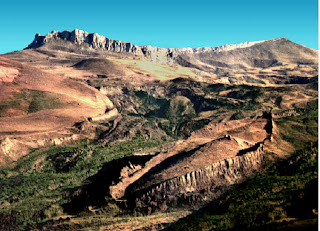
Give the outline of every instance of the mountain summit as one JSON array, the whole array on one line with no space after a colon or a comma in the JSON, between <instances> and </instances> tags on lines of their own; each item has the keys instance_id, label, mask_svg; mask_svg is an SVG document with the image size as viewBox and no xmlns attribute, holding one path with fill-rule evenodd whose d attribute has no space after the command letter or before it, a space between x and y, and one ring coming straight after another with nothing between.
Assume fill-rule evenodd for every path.
<instances>
[{"instance_id":1,"label":"mountain summit","mask_svg":"<svg viewBox=\"0 0 320 231\"><path fill-rule=\"evenodd\" d=\"M262 67L273 65L276 63L291 62L297 63L302 62L317 62L317 51L313 49L294 43L284 37L267 40L250 42L246 42L238 44L225 45L216 47L182 48L163 48L148 46L138 46L128 42L110 39L96 33L90 33L77 29L73 31L62 31L64 32L53 31L44 36L37 33L34 40L26 49L45 47L49 49L59 50L81 50L81 53L85 51L115 52L137 56L146 58L155 62L166 63L178 63L183 66L195 67L201 70L207 69L208 66L220 67L224 63L228 65L249 66L253 67L257 66Z\"/></svg>"},{"instance_id":2,"label":"mountain summit","mask_svg":"<svg viewBox=\"0 0 320 231\"><path fill-rule=\"evenodd\" d=\"M188 48L161 48L149 46L137 46L131 43L123 41L109 39L102 35L95 33L89 33L82 30L76 29L73 31L65 31L61 32L57 31L53 31L44 36L36 34L34 41L26 48L36 48L44 45L47 43L51 43L56 40L62 40L69 41L73 43L78 45L87 44L92 48L96 49L100 48L109 51L122 52L145 53L144 49L152 48L168 50L169 52L188 53L197 53L209 51L217 52L221 51L232 50L232 49L249 47L265 41L244 42L240 44L224 45L216 47L210 47ZM279 39L285 39L284 37ZM278 39L272 39L275 40L280 40Z\"/></svg>"},{"instance_id":3,"label":"mountain summit","mask_svg":"<svg viewBox=\"0 0 320 231\"><path fill-rule=\"evenodd\" d=\"M75 30L59 32L54 31L44 36L37 34L34 41L26 49L0 55L0 230L93 230L162 230L172 223L212 202L209 206L213 208L230 206L230 210L223 219L219 209L216 224L210 218L211 230L223 226L220 230L248 228L256 229L282 226L285 221L295 221L316 217L317 211L314 206L317 196L311 197L307 192L315 191L307 185L317 181L315 150L310 157L311 162L307 161L305 150L299 157L301 164L311 171L301 170L292 158L285 169L286 177L275 170L282 165L272 166L276 161L285 159L296 149L318 141L318 51L292 42L285 38L216 47L190 48L162 48L147 46L137 46L131 43L109 39L101 35ZM249 179L253 188L235 186ZM253 178L257 173L268 173L268 165L270 175ZM253 205L239 210L238 202L245 200L240 206ZM310 206L305 206L304 198L310 198ZM279 186L276 176L280 176L284 183ZM301 173L298 178L292 175L298 169ZM296 205L291 203L293 198L299 198ZM245 189L242 193L227 190ZM238 206L228 205L230 200ZM207 226L202 226L192 230L200 230Z\"/></svg>"},{"instance_id":4,"label":"mountain summit","mask_svg":"<svg viewBox=\"0 0 320 231\"><path fill-rule=\"evenodd\" d=\"M36 34L34 41L26 49L40 47L48 44L56 42L60 40L71 42L78 45L86 45L94 49L100 49L98 48L104 49L108 51L121 52L136 52L137 47L131 43L109 39L103 36L96 33L90 33L80 30L76 29L72 32L68 31L59 32L57 31L53 31L44 36L39 35L41 34Z\"/></svg>"}]
</instances>

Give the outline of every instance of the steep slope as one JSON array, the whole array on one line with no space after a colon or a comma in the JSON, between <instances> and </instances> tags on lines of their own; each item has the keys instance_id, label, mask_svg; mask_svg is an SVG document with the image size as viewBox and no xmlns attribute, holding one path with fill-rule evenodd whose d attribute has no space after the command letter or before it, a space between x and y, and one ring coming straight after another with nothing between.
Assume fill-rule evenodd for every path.
<instances>
[{"instance_id":1,"label":"steep slope","mask_svg":"<svg viewBox=\"0 0 320 231\"><path fill-rule=\"evenodd\" d=\"M232 45L225 45L217 47L189 48L162 48L147 46L137 46L131 43L109 39L96 33L91 34L77 29L71 32L67 31L60 32L54 31L44 36L36 35L34 41L29 45L27 49L35 49L46 53L51 50L57 50L90 55L112 55L117 54L127 58L139 60L148 60L156 63L173 65L178 64L189 69L198 76L196 77L204 81L212 81L221 83L242 84L240 83L259 85L275 85L300 82L313 82L317 76L318 52L315 50L292 42L285 38L281 38L263 41L249 42ZM154 74L154 71L147 73L150 75Z\"/></svg>"},{"instance_id":2,"label":"steep slope","mask_svg":"<svg viewBox=\"0 0 320 231\"><path fill-rule=\"evenodd\" d=\"M312 77L317 78L318 51L317 51L292 42L285 38L281 38L260 42L248 47L218 52L210 52L206 51L201 53L182 53L175 59L179 64L196 68L202 71L209 73L217 78L223 79L228 83L243 83L259 85L269 85L291 83L299 81L313 81Z\"/></svg>"},{"instance_id":3,"label":"steep slope","mask_svg":"<svg viewBox=\"0 0 320 231\"><path fill-rule=\"evenodd\" d=\"M63 77L44 72L34 67L6 59L0 57L0 69L5 71L7 74L9 69L13 79L11 82L5 81L0 82L0 106L1 110L0 125L0 143L1 149L0 153L1 165L10 160L14 160L26 154L29 147L36 147L56 142L52 140L68 137L67 140L78 139L72 131L72 126L76 123L89 117L93 117L105 114L109 110L114 109L112 102L97 90L79 82Z\"/></svg>"},{"instance_id":4,"label":"steep slope","mask_svg":"<svg viewBox=\"0 0 320 231\"><path fill-rule=\"evenodd\" d=\"M247 47L218 52L213 52L205 51L200 53L186 54L182 55L188 55L204 63L208 64L212 66L223 67L223 65L229 65L234 68L239 67L250 67L265 68L269 67L282 65L286 63L292 63L299 64L308 63L317 64L317 51L301 45L292 42L285 38L280 38L259 42Z\"/></svg>"},{"instance_id":5,"label":"steep slope","mask_svg":"<svg viewBox=\"0 0 320 231\"><path fill-rule=\"evenodd\" d=\"M43 46L52 46L57 43L67 41L80 46L86 46L87 48L100 49L107 51L123 53L130 53L136 55L143 55L157 61L152 57L158 57L162 60L183 56L192 57L202 62L217 66L225 64L234 65L248 65L254 67L267 67L278 64L282 62L287 62L314 63L317 58L317 51L294 43L285 38L274 39L265 41L248 42L235 45L227 45L216 47L190 48L162 48L147 46L137 46L131 43L109 39L96 33L91 34L81 30L76 29L73 31L62 31L64 32L53 31L44 36L36 34L34 41L26 49L37 48Z\"/></svg>"},{"instance_id":6,"label":"steep slope","mask_svg":"<svg viewBox=\"0 0 320 231\"><path fill-rule=\"evenodd\" d=\"M160 48L148 46L136 46L130 43L109 39L97 34L91 34L77 29L73 31L52 32L44 36L36 35L35 40L27 49L0 55L0 163L7 166L0 168L0 223L11 225L12 229L93 229L113 229L130 214L128 224L133 214L147 214L162 211L170 212L179 211L171 222L190 213L194 209L218 197L229 189L264 170L265 164L288 157L293 150L309 141L317 142L318 52L283 38L216 47L192 48ZM160 229L167 225L159 219L154 227L144 224L129 228ZM143 219L157 219L156 214Z\"/></svg>"},{"instance_id":7,"label":"steep slope","mask_svg":"<svg viewBox=\"0 0 320 231\"><path fill-rule=\"evenodd\" d=\"M53 31L44 36L36 35L35 39L25 50L6 54L5 57L23 62L28 61L31 65L40 66L61 75L67 72L76 78L93 75L107 75L114 67L107 71L106 68L113 63L117 68L116 76L126 77L139 83L151 80L160 80L180 77L189 78L210 83L243 84L262 86L276 86L288 84L303 84L316 82L318 73L318 51L292 42L285 38L282 38L215 47L191 48L162 48L147 46L137 46L131 43L109 39L101 35L89 33L76 29L72 31ZM97 72L93 66L93 57L98 62L110 62L106 64L99 63L100 67L105 66L104 71ZM91 62L91 67L86 69L77 67L80 62Z\"/></svg>"},{"instance_id":8,"label":"steep slope","mask_svg":"<svg viewBox=\"0 0 320 231\"><path fill-rule=\"evenodd\" d=\"M241 183L247 178L263 169L265 151L272 152L274 156L280 156L282 149L289 150L293 148L287 143L281 140L277 128L270 115L266 114L264 116L253 119L246 119L224 123L212 123L192 134L187 140L176 142L172 148L154 155L134 156L120 160L108 164L91 179L91 183L77 192L72 202L65 206L68 211L85 205L101 203L107 198L126 201L126 206L131 209L145 213L151 213L157 211L165 211L169 208L186 206L196 208L206 202L218 197L232 185ZM104 188L99 193L95 192L102 184ZM271 148L275 143L279 149ZM232 135L222 135L227 133Z\"/></svg>"},{"instance_id":9,"label":"steep slope","mask_svg":"<svg viewBox=\"0 0 320 231\"><path fill-rule=\"evenodd\" d=\"M213 202L198 212L193 214L171 226L168 230L201 230L205 229L224 230L317 230L318 222L317 206L318 196L318 177L317 164L318 160L317 155L318 150L316 145L297 151L292 157L273 166L268 168L266 172L249 180L226 194L218 200Z\"/></svg>"},{"instance_id":10,"label":"steep slope","mask_svg":"<svg viewBox=\"0 0 320 231\"><path fill-rule=\"evenodd\" d=\"M77 117L79 122L90 117L92 121L99 121L111 119L117 116L117 111L122 110L127 113L136 114L142 107L136 104L142 103L142 99L137 101L133 97L145 97L138 94L127 96L128 90L135 92L144 90L147 82L153 85L158 81L174 80L171 85L179 84L180 79L191 79L195 82L244 84L281 87L291 84L297 85L296 89L300 89L296 95L277 94L276 107L280 109L292 109L294 99L296 103L304 104L313 98L317 82L317 52L311 49L291 42L285 38L210 48L184 48L174 49L143 47L139 47L129 43L108 39L102 36L76 30L72 32L59 32L55 31L44 36L37 35L33 43L25 50L2 55L3 57L25 63L24 73L19 69L6 62L2 66L2 90L0 94L4 95L1 115L6 116L26 115L26 118L4 119L2 129L6 134L10 134L11 123L21 124L19 132L37 132L33 129L39 118L45 116L63 125L59 128L72 125ZM175 100L171 100L171 111L164 112L169 114L179 109L178 105L185 104L191 109L187 117L194 117L194 113L209 111L217 107L212 105L224 105L237 103L237 107L250 99L260 103L264 100L263 108L270 107L274 102L254 96L258 92L252 91L251 96L243 95L242 91L232 91L221 94L223 101L219 95L211 94L207 96L208 87L200 89L201 95L194 93L200 90L182 89L174 93ZM162 118L160 125L168 133L170 128L174 134L185 129L187 134L191 132L181 126L185 126L182 122L178 127L167 122L174 118ZM165 96L158 89L149 87L149 92L155 95L155 99L160 98L164 107L173 94L165 91ZM59 101L73 101L72 110L68 110ZM40 122L37 130L44 128L58 129L58 126L46 125ZM49 110L60 114L62 119L51 116ZM97 111L96 107L101 107L98 111L90 113L88 108L93 108ZM307 94L302 93L306 85L309 89ZM28 98L22 103L18 103L21 97ZM16 84L10 84L14 79L19 80ZM170 86L171 91L176 91L174 86ZM75 115L72 120L67 120L71 115ZM39 105L39 101L50 102ZM190 85L191 89L196 89L195 85ZM112 98L112 103L105 95ZM180 60L188 61L188 65ZM267 98L273 97L271 92ZM96 88L88 87L87 83ZM30 76L23 81L24 76ZM21 90L28 89L28 93ZM32 116L27 113L34 112ZM115 102L116 109L112 106ZM174 123L179 122L176 118ZM104 113L109 110L109 114Z\"/></svg>"}]
</instances>

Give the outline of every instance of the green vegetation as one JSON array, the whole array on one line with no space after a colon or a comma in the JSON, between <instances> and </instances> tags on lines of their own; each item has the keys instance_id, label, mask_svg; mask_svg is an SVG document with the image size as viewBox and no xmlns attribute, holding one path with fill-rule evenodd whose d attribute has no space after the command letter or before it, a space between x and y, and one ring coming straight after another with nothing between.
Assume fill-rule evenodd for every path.
<instances>
[{"instance_id":1,"label":"green vegetation","mask_svg":"<svg viewBox=\"0 0 320 231\"><path fill-rule=\"evenodd\" d=\"M11 99L13 100L4 101L0 102L0 117L4 117L7 116L7 110L13 108L17 109L21 107L20 102L20 101L16 99Z\"/></svg>"},{"instance_id":2,"label":"green vegetation","mask_svg":"<svg viewBox=\"0 0 320 231\"><path fill-rule=\"evenodd\" d=\"M116 140L105 147L94 144L88 141L83 141L75 145L32 150L30 154L22 158L12 167L0 169L0 230L4 227L10 227L14 229L33 229L40 224L48 225L49 220L64 215L63 205L70 202L70 196L78 189L90 181L90 177L94 176L105 164L111 161L132 155L135 151L155 147L165 142L165 137L153 136L152 131L164 130L168 135L174 138L188 138L192 132L201 128L222 115L232 120L246 117L252 112L262 107L260 102L270 105L274 103L279 106L282 99L279 95L283 89L278 88L276 93L271 89L248 86L231 86L220 84L211 85L188 82L178 84L171 89L160 98L158 94L153 94L147 91L128 89L123 102L134 108L137 113L125 115L129 125L123 131L133 131L137 135L143 127L147 139L140 136L136 137L129 141L121 142ZM270 167L264 174L251 179L246 183L229 192L218 202L204 209L202 213L193 215L186 220L177 223L174 228L178 230L206 230L249 229L272 224L279 220L291 217L297 200L291 200L299 192L308 190L314 179L317 179L315 147L310 147L304 151L297 152L288 162L284 162L275 167ZM294 108L300 115L280 118L277 122L283 138L298 147L302 147L307 141L316 141L318 124L318 114L317 101L308 102L308 109ZM0 113L4 113L10 108L17 108L26 113L31 113L46 109L55 108L61 105L58 98L41 91L28 91L0 104ZM110 202L98 211L105 217L118 215L121 211L115 203ZM200 117L201 112L212 111L208 116ZM288 169L300 169L296 172L288 172Z\"/></svg>"},{"instance_id":3,"label":"green vegetation","mask_svg":"<svg viewBox=\"0 0 320 231\"><path fill-rule=\"evenodd\" d=\"M50 94L45 92L33 90L27 90L22 93L18 93L16 94L10 99L9 100L0 102L0 117L8 116L7 115L9 110L19 111L26 114L29 113L33 113L42 110L49 109L53 109L58 107L62 105L58 97L50 95Z\"/></svg>"},{"instance_id":4,"label":"green vegetation","mask_svg":"<svg viewBox=\"0 0 320 231\"><path fill-rule=\"evenodd\" d=\"M43 110L48 109L53 109L58 107L61 106L62 103L60 101L58 97L52 96L47 93L40 91L30 91L29 95L28 96L29 107L28 108L28 113L32 113Z\"/></svg>"},{"instance_id":5,"label":"green vegetation","mask_svg":"<svg viewBox=\"0 0 320 231\"><path fill-rule=\"evenodd\" d=\"M32 227L33 224L38 223L55 216L63 215L63 213L61 205L68 202L68 194L84 184L87 179L101 169L104 163L117 159L132 155L136 150L158 146L162 142L149 140L145 140L141 137L137 137L131 140L115 144L110 144L106 147L95 145L88 141L84 141L77 145L65 147L57 147L53 146L46 150L41 150L35 149L27 156L20 159L13 168L0 168L0 223L6 224L8 216L14 217L14 221L10 221L7 225L17 226L22 230Z\"/></svg>"},{"instance_id":6,"label":"green vegetation","mask_svg":"<svg viewBox=\"0 0 320 231\"><path fill-rule=\"evenodd\" d=\"M256 176L245 183L226 193L222 198L206 207L200 212L194 214L180 221L172 227L173 230L244 230L271 229L278 225L284 225L282 221L287 219L289 221L293 218L304 218L317 217L313 214L312 209L317 209L317 181L318 177L317 160L318 149L316 144L311 145L307 142L317 142L318 132L318 100L308 102L308 108L306 109L295 107L297 115L280 118L276 121L279 126L282 138L291 143L298 149L289 159L269 167L264 174ZM241 111L232 115L230 119L236 119L241 118Z\"/></svg>"},{"instance_id":7,"label":"green vegetation","mask_svg":"<svg viewBox=\"0 0 320 231\"><path fill-rule=\"evenodd\" d=\"M170 105L170 101L166 99L156 98L148 94L147 92L143 91L135 91L134 93L137 98L141 101L140 104L141 108L142 106L146 112L144 116L149 117L155 117L162 118L166 118L166 112L167 112Z\"/></svg>"},{"instance_id":8,"label":"green vegetation","mask_svg":"<svg viewBox=\"0 0 320 231\"><path fill-rule=\"evenodd\" d=\"M297 113L301 114L294 116L283 117L277 120L277 122L281 130L281 134L283 139L293 144L297 148L303 147L305 143L312 141L317 141L318 133L318 100L308 102L308 110L304 112L302 108L296 108Z\"/></svg>"},{"instance_id":9,"label":"green vegetation","mask_svg":"<svg viewBox=\"0 0 320 231\"><path fill-rule=\"evenodd\" d=\"M138 109L142 112L146 112L143 115L139 113L139 116L143 116L150 121L157 122L160 128L164 130L166 134L172 137L176 138L180 136L185 136L181 132L185 123L192 121L192 119L196 117L196 115L193 103L187 98L183 96L177 96L170 99L160 98L156 98L144 91L135 91L134 94L136 98L136 101L141 101L139 102L140 108ZM196 128L199 129L200 127Z\"/></svg>"},{"instance_id":10,"label":"green vegetation","mask_svg":"<svg viewBox=\"0 0 320 231\"><path fill-rule=\"evenodd\" d=\"M211 84L199 83L187 80L177 79L174 85L168 85L166 89L168 98L156 98L146 91L134 91L132 95L135 103L138 114L131 116L142 116L146 118L155 120L161 129L165 131L167 135L175 138L179 137L186 138L194 131L200 129L211 121L210 118L198 120L198 114L205 111L216 111L215 116L223 111L227 111L233 113L232 119L243 118L243 115L239 114L239 110L254 111L262 106L257 102L262 96L264 92L263 88L259 87L242 85L237 86L233 86L221 84ZM225 95L220 95L221 91L231 91ZM213 97L205 97L210 94Z\"/></svg>"},{"instance_id":11,"label":"green vegetation","mask_svg":"<svg viewBox=\"0 0 320 231\"><path fill-rule=\"evenodd\" d=\"M28 109L29 101L28 97L29 91L26 91L22 93L17 93L15 94L6 101L4 101L0 102L0 117L7 116L7 111L11 109L16 110L18 110L26 113Z\"/></svg>"},{"instance_id":12,"label":"green vegetation","mask_svg":"<svg viewBox=\"0 0 320 231\"><path fill-rule=\"evenodd\" d=\"M254 111L262 108L261 102L264 97L265 91L275 91L275 89L266 89L262 87L243 85L211 84L198 82L181 78L178 78L167 82L152 83L152 86L147 85L142 89L138 89L130 85L126 85L121 88L119 86L102 79L89 81L89 85L99 89L103 87L110 90L109 98L119 107L120 111L123 109L134 108L128 114L128 116L144 118L150 121L156 126L165 131L167 135L176 138L186 138L194 131L200 129L211 121L218 117L219 114L224 113L227 117L233 115L232 119L243 118L244 116L253 115ZM199 117L199 113L213 111L215 112L207 118ZM238 114L239 110L245 111L244 115ZM272 101L273 97L270 97L267 102ZM125 93L120 95L119 91Z\"/></svg>"},{"instance_id":13,"label":"green vegetation","mask_svg":"<svg viewBox=\"0 0 320 231\"><path fill-rule=\"evenodd\" d=\"M230 98L245 100L248 99L254 100L259 97L263 95L263 93L262 88L246 86L247 87L241 86L235 89L240 89L236 91L232 91L227 94L227 97Z\"/></svg>"},{"instance_id":14,"label":"green vegetation","mask_svg":"<svg viewBox=\"0 0 320 231\"><path fill-rule=\"evenodd\" d=\"M317 196L318 163L317 159L318 151L317 145L310 145L306 148L295 152L290 159L280 162L279 164L270 166L265 173L248 180L244 184L240 185L233 190L227 192L222 198L206 207L202 211L187 217L174 225L171 230L255 230L265 228L270 230L284 219L295 218L304 218L317 217L312 210L317 208Z\"/></svg>"},{"instance_id":15,"label":"green vegetation","mask_svg":"<svg viewBox=\"0 0 320 231\"><path fill-rule=\"evenodd\" d=\"M237 120L245 118L245 117L242 111L240 110L238 111L233 114L232 115L230 118L230 120Z\"/></svg>"}]
</instances>

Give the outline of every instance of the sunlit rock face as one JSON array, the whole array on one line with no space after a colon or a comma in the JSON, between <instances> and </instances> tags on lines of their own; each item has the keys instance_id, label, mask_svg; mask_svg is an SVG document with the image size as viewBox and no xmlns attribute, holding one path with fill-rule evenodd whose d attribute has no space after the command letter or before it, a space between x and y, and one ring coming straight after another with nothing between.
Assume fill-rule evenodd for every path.
<instances>
[{"instance_id":1,"label":"sunlit rock face","mask_svg":"<svg viewBox=\"0 0 320 231\"><path fill-rule=\"evenodd\" d=\"M151 60L155 62L166 63L172 63L174 58L182 54L196 54L208 52L217 52L228 51L239 48L243 48L252 46L259 43L264 41L247 42L239 44L229 44L221 46L215 47L187 48L163 48L148 46L137 46L131 43L123 41L109 39L103 36L96 33L90 33L77 29L73 31L62 31L64 32L53 31L44 36L36 34L34 41L26 48L36 48L57 40L62 40L69 41L75 44L79 45L86 44L90 47L94 49L103 49L107 51L125 53L131 53L135 55L144 56Z\"/></svg>"}]
</instances>

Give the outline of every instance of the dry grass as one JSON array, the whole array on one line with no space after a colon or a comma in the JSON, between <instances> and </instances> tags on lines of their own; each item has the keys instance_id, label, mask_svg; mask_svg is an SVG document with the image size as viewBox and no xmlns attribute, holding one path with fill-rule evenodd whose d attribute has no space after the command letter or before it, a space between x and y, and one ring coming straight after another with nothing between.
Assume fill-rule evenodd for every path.
<instances>
[{"instance_id":1,"label":"dry grass","mask_svg":"<svg viewBox=\"0 0 320 231\"><path fill-rule=\"evenodd\" d=\"M177 211L165 213L160 213L152 215L138 216L132 216L130 215L121 217L111 217L103 215L92 215L84 218L78 217L80 218L72 218L69 222L70 226L77 224L84 228L79 229L84 231L95 230L105 231L110 230L121 230L125 231L144 230L159 230L166 227L167 225L175 222L178 220L191 214L191 211L185 210L180 210L182 211Z\"/></svg>"}]
</instances>

